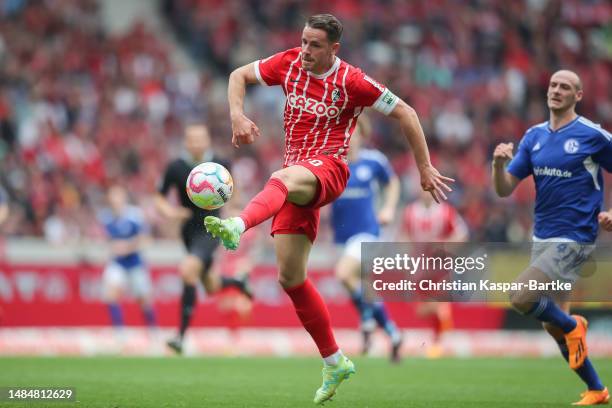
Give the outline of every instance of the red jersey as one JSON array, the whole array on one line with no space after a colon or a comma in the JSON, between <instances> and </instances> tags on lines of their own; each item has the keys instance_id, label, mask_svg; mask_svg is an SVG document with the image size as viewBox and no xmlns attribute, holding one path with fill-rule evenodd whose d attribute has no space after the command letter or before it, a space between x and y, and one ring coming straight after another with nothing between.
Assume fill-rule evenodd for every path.
<instances>
[{"instance_id":1,"label":"red jersey","mask_svg":"<svg viewBox=\"0 0 612 408\"><path fill-rule=\"evenodd\" d=\"M387 115L392 112L399 99L385 87L364 74L361 70L336 57L333 66L326 73L319 75L303 70L301 59L301 48L297 47L255 62L255 72L260 83L271 86L280 84L287 98L284 113L285 151L284 167L320 154L332 155L345 161L350 138L356 126L357 118L364 108L370 106Z\"/></svg>"},{"instance_id":2,"label":"red jersey","mask_svg":"<svg viewBox=\"0 0 612 408\"><path fill-rule=\"evenodd\" d=\"M410 240L414 242L443 242L447 241L458 234L463 235L467 235L467 226L456 210L450 205L446 203L433 204L428 207L424 205L419 200L405 207L403 219L403 227Z\"/></svg>"}]
</instances>

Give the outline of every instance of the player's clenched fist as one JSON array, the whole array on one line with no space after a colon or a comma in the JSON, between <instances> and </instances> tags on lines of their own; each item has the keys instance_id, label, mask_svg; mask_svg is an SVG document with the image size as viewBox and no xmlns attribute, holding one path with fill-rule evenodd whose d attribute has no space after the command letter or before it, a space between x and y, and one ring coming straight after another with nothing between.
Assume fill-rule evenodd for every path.
<instances>
[{"instance_id":1,"label":"player's clenched fist","mask_svg":"<svg viewBox=\"0 0 612 408\"><path fill-rule=\"evenodd\" d=\"M600 212L598 215L598 221L600 225L604 230L608 231L612 231L612 210L604 212Z\"/></svg>"},{"instance_id":2,"label":"player's clenched fist","mask_svg":"<svg viewBox=\"0 0 612 408\"><path fill-rule=\"evenodd\" d=\"M513 151L514 143L502 143L497 145L494 151L493 156L493 164L497 166L504 165L505 163L513 158Z\"/></svg>"},{"instance_id":3,"label":"player's clenched fist","mask_svg":"<svg viewBox=\"0 0 612 408\"><path fill-rule=\"evenodd\" d=\"M232 126L232 143L234 147L238 147L242 144L250 144L255 141L255 137L260 135L260 131L253 121L252 121L243 114L239 114L231 118Z\"/></svg>"}]
</instances>

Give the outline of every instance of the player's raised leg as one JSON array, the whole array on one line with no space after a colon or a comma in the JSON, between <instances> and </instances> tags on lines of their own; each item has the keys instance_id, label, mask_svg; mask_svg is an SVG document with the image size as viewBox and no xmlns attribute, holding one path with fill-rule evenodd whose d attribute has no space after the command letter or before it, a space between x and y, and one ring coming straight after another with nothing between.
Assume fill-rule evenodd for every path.
<instances>
[{"instance_id":1,"label":"player's raised leg","mask_svg":"<svg viewBox=\"0 0 612 408\"><path fill-rule=\"evenodd\" d=\"M238 290L249 299L253 299L253 293L249 283L249 277L248 272L239 273L235 276L227 276L221 275L215 268L209 268L201 277L201 281L207 294L214 294L226 288L232 287Z\"/></svg>"},{"instance_id":2,"label":"player's raised leg","mask_svg":"<svg viewBox=\"0 0 612 408\"><path fill-rule=\"evenodd\" d=\"M226 249L234 250L238 248L241 235L247 230L265 221L278 213L286 201L301 205L308 204L313 198L316 191L317 179L309 170L301 166L291 166L273 173L261 192L252 199L238 217L234 217L227 219L222 219L212 216L206 217L204 221L207 231L216 237L220 237Z\"/></svg>"},{"instance_id":3,"label":"player's raised leg","mask_svg":"<svg viewBox=\"0 0 612 408\"><path fill-rule=\"evenodd\" d=\"M179 269L183 283L183 290L180 302L180 320L179 331L176 337L169 340L167 344L171 349L180 354L183 350L183 344L186 332L191 324L192 317L194 313L197 301L197 282L201 280L207 293L212 294L227 287L235 287L248 297L252 297L251 291L248 285L247 277L239 278L222 276L212 269L214 247L208 242L206 237L197 237L192 240L191 250L193 253L186 256L179 265Z\"/></svg>"},{"instance_id":4,"label":"player's raised leg","mask_svg":"<svg viewBox=\"0 0 612 408\"><path fill-rule=\"evenodd\" d=\"M354 364L346 357L342 353L336 343L332 329L329 312L319 292L306 275L306 265L312 244L306 235L298 234L276 234L274 240L276 253L279 269L279 282L291 299L300 320L314 341L324 361L322 386L316 391L314 402L319 404L330 399L335 393L339 385L346 379L355 372Z\"/></svg>"}]
</instances>

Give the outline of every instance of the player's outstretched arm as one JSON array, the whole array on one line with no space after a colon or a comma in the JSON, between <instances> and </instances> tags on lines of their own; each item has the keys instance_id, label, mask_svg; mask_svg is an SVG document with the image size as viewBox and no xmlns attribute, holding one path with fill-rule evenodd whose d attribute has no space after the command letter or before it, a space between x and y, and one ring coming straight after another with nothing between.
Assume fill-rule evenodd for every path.
<instances>
[{"instance_id":1,"label":"player's outstretched arm","mask_svg":"<svg viewBox=\"0 0 612 408\"><path fill-rule=\"evenodd\" d=\"M258 81L255 70L254 63L250 63L235 70L230 74L228 86L228 96L230 115L232 126L232 143L236 148L243 144L249 144L254 142L256 136L259 136L259 128L244 113L244 100L247 84L256 84Z\"/></svg>"},{"instance_id":2,"label":"player's outstretched arm","mask_svg":"<svg viewBox=\"0 0 612 408\"><path fill-rule=\"evenodd\" d=\"M421 178L421 185L424 190L430 192L435 201L439 203L441 198L447 200L444 190L448 192L453 191L447 184L455 181L454 179L443 176L432 166L428 149L424 133L418 118L416 111L400 99L389 116L399 120L402 131L409 143L413 152Z\"/></svg>"},{"instance_id":3,"label":"player's outstretched arm","mask_svg":"<svg viewBox=\"0 0 612 408\"><path fill-rule=\"evenodd\" d=\"M600 212L598 216L598 220L600 225L605 231L609 231L612 232L612 209L609 210Z\"/></svg>"},{"instance_id":4,"label":"player's outstretched arm","mask_svg":"<svg viewBox=\"0 0 612 408\"><path fill-rule=\"evenodd\" d=\"M182 221L188 219L192 214L190 210L181 206L175 207L166 197L159 193L157 193L154 198L155 208L156 206L157 211L161 213L163 217L170 219L178 220Z\"/></svg>"},{"instance_id":5,"label":"player's outstretched arm","mask_svg":"<svg viewBox=\"0 0 612 408\"><path fill-rule=\"evenodd\" d=\"M509 173L506 169L506 165L513 157L513 143L500 143L495 149L493 154L492 175L495 191L499 197L507 197L512 193L520 181L518 178Z\"/></svg>"}]
</instances>

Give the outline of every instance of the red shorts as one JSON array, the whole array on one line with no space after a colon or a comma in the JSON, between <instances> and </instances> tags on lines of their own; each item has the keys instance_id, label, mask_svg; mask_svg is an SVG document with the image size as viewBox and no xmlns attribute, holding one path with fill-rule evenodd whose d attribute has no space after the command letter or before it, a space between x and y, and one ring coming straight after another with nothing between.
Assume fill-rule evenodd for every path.
<instances>
[{"instance_id":1,"label":"red shorts","mask_svg":"<svg viewBox=\"0 0 612 408\"><path fill-rule=\"evenodd\" d=\"M327 155L318 155L312 158L293 164L305 167L315 175L318 181L317 190L311 203L301 206L287 201L273 219L271 231L271 235L280 234L305 234L313 243L317 235L319 220L319 209L338 198L345 189L350 174L347 164L343 161Z\"/></svg>"}]
</instances>

